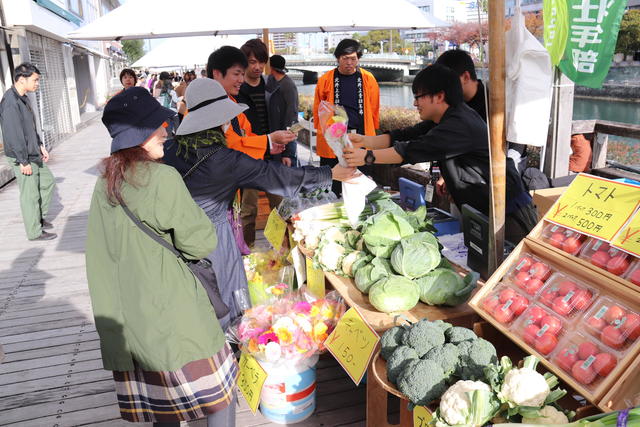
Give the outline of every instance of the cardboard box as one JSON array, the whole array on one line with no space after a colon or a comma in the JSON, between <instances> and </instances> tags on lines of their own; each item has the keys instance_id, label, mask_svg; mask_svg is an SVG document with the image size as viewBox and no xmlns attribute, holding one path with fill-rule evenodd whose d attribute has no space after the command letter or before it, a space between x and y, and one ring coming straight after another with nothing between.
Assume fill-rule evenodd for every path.
<instances>
[{"instance_id":1,"label":"cardboard box","mask_svg":"<svg viewBox=\"0 0 640 427\"><path fill-rule=\"evenodd\" d=\"M559 187L555 188L549 188L536 190L532 190L531 194L533 198L533 202L537 209L538 219L540 220L546 213L560 196L566 189L568 187Z\"/></svg>"}]
</instances>

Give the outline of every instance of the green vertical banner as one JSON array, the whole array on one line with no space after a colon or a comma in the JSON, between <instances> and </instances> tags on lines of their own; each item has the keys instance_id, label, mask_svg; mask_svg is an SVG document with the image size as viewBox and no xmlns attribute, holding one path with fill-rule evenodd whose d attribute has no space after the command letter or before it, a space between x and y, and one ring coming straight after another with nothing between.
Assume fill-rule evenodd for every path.
<instances>
[{"instance_id":1,"label":"green vertical banner","mask_svg":"<svg viewBox=\"0 0 640 427\"><path fill-rule=\"evenodd\" d=\"M627 0L571 0L567 1L569 18L568 27L568 38L563 59L559 65L562 72L577 84L593 88L600 88L609 71L617 39L621 19L623 15L627 4Z\"/></svg>"},{"instance_id":2,"label":"green vertical banner","mask_svg":"<svg viewBox=\"0 0 640 427\"><path fill-rule=\"evenodd\" d=\"M550 55L551 63L556 67L562 58L566 47L568 26L567 5L567 0L544 0L543 5L544 35L544 45Z\"/></svg>"}]
</instances>

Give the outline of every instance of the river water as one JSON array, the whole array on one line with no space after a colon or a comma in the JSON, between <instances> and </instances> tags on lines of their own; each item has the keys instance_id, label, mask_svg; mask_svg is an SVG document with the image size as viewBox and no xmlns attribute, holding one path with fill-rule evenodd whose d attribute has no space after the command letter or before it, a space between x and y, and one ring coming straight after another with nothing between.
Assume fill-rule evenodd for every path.
<instances>
[{"instance_id":1,"label":"river water","mask_svg":"<svg viewBox=\"0 0 640 427\"><path fill-rule=\"evenodd\" d=\"M574 98L573 120L595 119L634 124L640 124L640 102L609 101L594 99L580 98ZM380 89L381 105L413 108L413 96L410 85L389 85L381 84ZM298 85L299 93L313 95L315 89L315 85Z\"/></svg>"}]
</instances>

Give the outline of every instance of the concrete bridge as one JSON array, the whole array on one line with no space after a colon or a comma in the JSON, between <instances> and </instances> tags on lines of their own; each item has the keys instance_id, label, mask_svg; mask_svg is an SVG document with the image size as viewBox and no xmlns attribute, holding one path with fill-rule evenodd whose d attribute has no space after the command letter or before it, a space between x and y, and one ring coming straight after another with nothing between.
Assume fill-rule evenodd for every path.
<instances>
[{"instance_id":1,"label":"concrete bridge","mask_svg":"<svg viewBox=\"0 0 640 427\"><path fill-rule=\"evenodd\" d=\"M372 72L378 81L402 81L403 76L409 75L411 69L419 68L416 62L416 56L381 54L364 54L360 60L360 66L368 71ZM336 59L332 54L308 56L298 55L285 55L286 62L288 70L303 72L303 80L305 84L315 83L318 77L328 71L336 67Z\"/></svg>"}]
</instances>

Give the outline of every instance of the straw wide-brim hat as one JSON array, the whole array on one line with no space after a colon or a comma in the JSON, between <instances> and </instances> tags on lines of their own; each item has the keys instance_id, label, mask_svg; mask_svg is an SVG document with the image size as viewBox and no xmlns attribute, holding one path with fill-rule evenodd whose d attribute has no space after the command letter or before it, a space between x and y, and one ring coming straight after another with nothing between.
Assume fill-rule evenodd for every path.
<instances>
[{"instance_id":1,"label":"straw wide-brim hat","mask_svg":"<svg viewBox=\"0 0 640 427\"><path fill-rule=\"evenodd\" d=\"M210 78L201 78L195 80L190 83L185 92L185 98L187 109L187 113L177 130L176 135L185 135L217 127L230 121L248 108L246 104L239 104L230 99L220 83Z\"/></svg>"}]
</instances>

